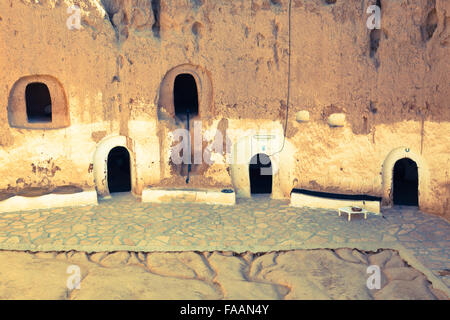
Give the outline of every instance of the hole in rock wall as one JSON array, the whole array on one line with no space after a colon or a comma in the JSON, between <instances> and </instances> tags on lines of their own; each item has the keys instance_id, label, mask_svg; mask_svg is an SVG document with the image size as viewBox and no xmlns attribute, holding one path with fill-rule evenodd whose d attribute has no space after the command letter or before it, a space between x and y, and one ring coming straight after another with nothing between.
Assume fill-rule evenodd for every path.
<instances>
[{"instance_id":1,"label":"hole in rock wall","mask_svg":"<svg viewBox=\"0 0 450 320\"><path fill-rule=\"evenodd\" d=\"M201 23L197 22L195 22L192 26L192 33L196 36L200 36L202 31L203 26L202 25Z\"/></svg>"},{"instance_id":2,"label":"hole in rock wall","mask_svg":"<svg viewBox=\"0 0 450 320\"><path fill-rule=\"evenodd\" d=\"M194 77L190 74L184 73L186 74L179 74L175 79L173 92L174 96L174 101L175 115L180 118L185 119L188 113L190 117L193 116L198 115L198 109L199 105L198 100L198 91L196 81Z\"/></svg>"},{"instance_id":3,"label":"hole in rock wall","mask_svg":"<svg viewBox=\"0 0 450 320\"><path fill-rule=\"evenodd\" d=\"M334 4L338 1L336 0L324 0L325 4L329 5Z\"/></svg>"},{"instance_id":4,"label":"hole in rock wall","mask_svg":"<svg viewBox=\"0 0 450 320\"><path fill-rule=\"evenodd\" d=\"M416 163L412 160L408 158L404 158L397 161L394 167L393 176L393 197L394 205L418 206L418 168Z\"/></svg>"},{"instance_id":5,"label":"hole in rock wall","mask_svg":"<svg viewBox=\"0 0 450 320\"><path fill-rule=\"evenodd\" d=\"M438 24L438 18L436 9L434 7L429 13L426 19L425 25L422 28L422 35L425 41L429 41L433 36L434 33L437 28Z\"/></svg>"},{"instance_id":6,"label":"hole in rock wall","mask_svg":"<svg viewBox=\"0 0 450 320\"><path fill-rule=\"evenodd\" d=\"M282 5L281 0L272 0L270 1L272 5L279 6L281 6Z\"/></svg>"},{"instance_id":7,"label":"hole in rock wall","mask_svg":"<svg viewBox=\"0 0 450 320\"><path fill-rule=\"evenodd\" d=\"M128 150L124 147L114 147L109 153L107 163L107 167L108 187L110 193L123 192L127 192L131 191L131 179L130 156Z\"/></svg>"},{"instance_id":8,"label":"hole in rock wall","mask_svg":"<svg viewBox=\"0 0 450 320\"><path fill-rule=\"evenodd\" d=\"M34 82L27 85L25 92L26 104L26 110L27 114L28 122L52 122L52 105L50 93L48 87L43 83L38 82Z\"/></svg>"},{"instance_id":9,"label":"hole in rock wall","mask_svg":"<svg viewBox=\"0 0 450 320\"><path fill-rule=\"evenodd\" d=\"M159 38L160 36L160 20L161 4L160 0L151 0L152 11L153 11L155 21L152 27L152 30L155 36Z\"/></svg>"},{"instance_id":10,"label":"hole in rock wall","mask_svg":"<svg viewBox=\"0 0 450 320\"><path fill-rule=\"evenodd\" d=\"M258 154L253 156L250 162L249 167L250 188L251 194L272 194L272 167L270 158L265 154Z\"/></svg>"},{"instance_id":11,"label":"hole in rock wall","mask_svg":"<svg viewBox=\"0 0 450 320\"><path fill-rule=\"evenodd\" d=\"M370 33L370 57L373 58L377 52L380 44L381 34L381 30L379 29L372 29Z\"/></svg>"},{"instance_id":12,"label":"hole in rock wall","mask_svg":"<svg viewBox=\"0 0 450 320\"><path fill-rule=\"evenodd\" d=\"M203 5L204 1L205 0L191 0L191 1L195 7L199 7Z\"/></svg>"}]
</instances>

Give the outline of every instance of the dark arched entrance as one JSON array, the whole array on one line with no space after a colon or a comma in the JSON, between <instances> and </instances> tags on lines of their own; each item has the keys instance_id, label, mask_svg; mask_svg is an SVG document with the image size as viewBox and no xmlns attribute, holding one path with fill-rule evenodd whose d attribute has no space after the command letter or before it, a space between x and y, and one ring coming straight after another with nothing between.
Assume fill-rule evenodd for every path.
<instances>
[{"instance_id":1,"label":"dark arched entrance","mask_svg":"<svg viewBox=\"0 0 450 320\"><path fill-rule=\"evenodd\" d=\"M251 194L272 194L272 167L270 159L266 154L257 154L250 160L249 168L250 188Z\"/></svg>"},{"instance_id":2,"label":"dark arched entrance","mask_svg":"<svg viewBox=\"0 0 450 320\"><path fill-rule=\"evenodd\" d=\"M174 103L175 115L180 118L184 118L188 113L191 117L198 114L198 91L196 81L192 75L187 73L183 73L176 76L174 84L173 94L174 96Z\"/></svg>"},{"instance_id":3,"label":"dark arched entrance","mask_svg":"<svg viewBox=\"0 0 450 320\"><path fill-rule=\"evenodd\" d=\"M412 160L408 158L405 158L398 160L394 166L393 173L393 199L394 205L399 205L418 206L418 168L416 163Z\"/></svg>"},{"instance_id":4,"label":"dark arched entrance","mask_svg":"<svg viewBox=\"0 0 450 320\"><path fill-rule=\"evenodd\" d=\"M108 157L107 166L108 187L110 193L121 192L127 192L131 191L130 156L128 150L124 147L114 147L109 153Z\"/></svg>"}]
</instances>

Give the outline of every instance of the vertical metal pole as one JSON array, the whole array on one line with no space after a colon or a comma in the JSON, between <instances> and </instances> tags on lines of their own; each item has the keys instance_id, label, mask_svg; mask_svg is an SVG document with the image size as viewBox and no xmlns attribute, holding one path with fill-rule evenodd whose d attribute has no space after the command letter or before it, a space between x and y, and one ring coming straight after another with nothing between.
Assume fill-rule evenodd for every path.
<instances>
[{"instance_id":1,"label":"vertical metal pole","mask_svg":"<svg viewBox=\"0 0 450 320\"><path fill-rule=\"evenodd\" d=\"M191 163L192 154L191 147L190 130L189 119L189 110L188 108L186 113L187 115L187 122L188 140L189 160L188 165L188 169L186 183L188 184L190 179Z\"/></svg>"}]
</instances>

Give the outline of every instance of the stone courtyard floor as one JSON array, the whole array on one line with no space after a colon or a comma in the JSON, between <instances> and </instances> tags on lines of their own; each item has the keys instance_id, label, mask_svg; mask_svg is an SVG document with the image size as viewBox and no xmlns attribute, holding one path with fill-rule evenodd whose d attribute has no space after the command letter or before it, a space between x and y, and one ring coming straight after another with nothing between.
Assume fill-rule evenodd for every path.
<instances>
[{"instance_id":1,"label":"stone courtyard floor","mask_svg":"<svg viewBox=\"0 0 450 320\"><path fill-rule=\"evenodd\" d=\"M391 300L395 299L428 300L449 300L448 295L430 282L424 274L407 264L395 250L381 250L377 252L367 252L354 249L343 248L339 249L320 249L298 250L254 254L248 252L241 254L230 252L166 252L138 253L125 251L92 253L80 252L48 252L0 251L0 299L91 300L134 299L220 300L297 300L301 299L368 300ZM379 287L367 286L370 275L366 271L372 264L380 267Z\"/></svg>"},{"instance_id":2,"label":"stone courtyard floor","mask_svg":"<svg viewBox=\"0 0 450 320\"><path fill-rule=\"evenodd\" d=\"M134 252L146 252L191 251L204 252L223 251L240 253L247 252L258 253L300 249L339 248L355 248L372 252L382 249L395 249L408 264L421 272L432 282L434 287L448 293L450 284L450 223L441 218L421 212L414 208L398 207L383 210L383 216L369 215L367 220L354 216L350 222L344 216L338 217L337 212L331 210L290 207L287 201L273 200L261 197L249 199L239 199L235 206L217 206L179 203L165 204L141 203L129 194L117 194L112 199L99 201L99 206L76 207L0 214L0 250L13 250L37 252L51 251L107 252L121 251Z\"/></svg>"}]
</instances>

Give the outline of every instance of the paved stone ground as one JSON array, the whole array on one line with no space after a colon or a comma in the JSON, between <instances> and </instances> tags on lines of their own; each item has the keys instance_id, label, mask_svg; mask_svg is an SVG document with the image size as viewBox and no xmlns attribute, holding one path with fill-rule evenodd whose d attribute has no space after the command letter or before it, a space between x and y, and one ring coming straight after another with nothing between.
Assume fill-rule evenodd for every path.
<instances>
[{"instance_id":1,"label":"paved stone ground","mask_svg":"<svg viewBox=\"0 0 450 320\"><path fill-rule=\"evenodd\" d=\"M288 202L257 197L238 201L237 206L215 206L196 204L162 204L140 203L128 194L118 194L110 200L101 200L98 206L92 206L0 214L0 249L9 250L54 251L68 251L72 250L89 252L114 251L152 252L157 251L202 251L265 252L298 249L327 248L355 248L374 251L380 248L390 248L399 250L403 258L423 272L432 271L427 275L430 280L437 279L450 287L450 278L447 274L450 267L450 223L441 218L423 213L414 208L400 207L384 210L383 216L369 216L367 220L355 217L349 223L344 216L338 217L337 213L331 210L289 207Z\"/></svg>"}]
</instances>

